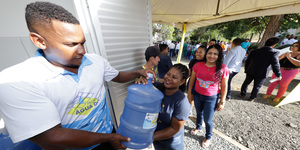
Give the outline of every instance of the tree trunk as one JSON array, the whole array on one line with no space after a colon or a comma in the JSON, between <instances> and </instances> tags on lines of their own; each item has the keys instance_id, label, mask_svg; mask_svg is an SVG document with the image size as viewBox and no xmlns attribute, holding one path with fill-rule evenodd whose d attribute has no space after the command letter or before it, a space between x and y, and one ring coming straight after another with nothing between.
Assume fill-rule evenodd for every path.
<instances>
[{"instance_id":1,"label":"tree trunk","mask_svg":"<svg viewBox=\"0 0 300 150\"><path fill-rule=\"evenodd\" d=\"M269 21L266 29L264 33L263 37L260 42L258 48L260 48L264 46L266 41L270 38L274 36L275 36L276 32L278 31L280 26L281 26L281 22L280 24L279 20L283 19L284 15L284 14L280 15L275 15L271 16L270 20Z\"/></svg>"},{"instance_id":2,"label":"tree trunk","mask_svg":"<svg viewBox=\"0 0 300 150\"><path fill-rule=\"evenodd\" d=\"M251 36L249 41L251 42L253 37L253 33L251 33Z\"/></svg>"}]
</instances>

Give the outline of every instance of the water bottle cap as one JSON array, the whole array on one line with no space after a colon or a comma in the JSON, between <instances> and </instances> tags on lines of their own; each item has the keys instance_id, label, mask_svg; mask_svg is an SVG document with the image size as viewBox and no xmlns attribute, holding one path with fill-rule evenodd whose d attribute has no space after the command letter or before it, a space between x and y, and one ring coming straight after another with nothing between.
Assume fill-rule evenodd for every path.
<instances>
[{"instance_id":1,"label":"water bottle cap","mask_svg":"<svg viewBox=\"0 0 300 150\"><path fill-rule=\"evenodd\" d=\"M147 75L149 78L153 78L153 74L149 73L147 73Z\"/></svg>"}]
</instances>

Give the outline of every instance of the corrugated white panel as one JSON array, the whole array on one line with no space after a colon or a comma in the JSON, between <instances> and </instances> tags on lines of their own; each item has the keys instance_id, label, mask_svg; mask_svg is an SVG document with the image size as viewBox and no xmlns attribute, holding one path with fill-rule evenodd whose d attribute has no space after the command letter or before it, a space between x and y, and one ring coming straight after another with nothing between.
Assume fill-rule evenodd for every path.
<instances>
[{"instance_id":1,"label":"corrugated white panel","mask_svg":"<svg viewBox=\"0 0 300 150\"><path fill-rule=\"evenodd\" d=\"M152 8L148 0L103 0L97 1L91 0L87 0L91 19L99 46L100 54L105 57L113 67L120 71L128 71L135 70L145 64L144 52L151 42L152 35L151 26L152 28L151 15L149 12L148 8ZM110 82L108 84L112 106L114 110L114 114L118 123L124 107L124 100L127 94L127 87L134 82L122 84Z\"/></svg>"}]
</instances>

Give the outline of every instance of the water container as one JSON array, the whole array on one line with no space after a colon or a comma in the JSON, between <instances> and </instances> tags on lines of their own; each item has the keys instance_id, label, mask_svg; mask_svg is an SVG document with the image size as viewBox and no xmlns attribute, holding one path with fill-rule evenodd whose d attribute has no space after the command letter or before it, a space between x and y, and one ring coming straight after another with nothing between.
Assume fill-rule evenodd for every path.
<instances>
[{"instance_id":1,"label":"water container","mask_svg":"<svg viewBox=\"0 0 300 150\"><path fill-rule=\"evenodd\" d=\"M120 125L118 129L117 128L117 133L123 136L132 138L130 142L123 142L122 144L127 147L133 149L141 149L146 148L153 143L154 135L153 137L157 124L157 120L161 107L161 103L163 98L163 94L159 90L153 86L152 82L153 76L152 74L148 73L148 84L144 85L135 84L131 85L127 88L128 92L127 96L125 100L125 104L123 112L120 119Z\"/></svg>"},{"instance_id":2,"label":"water container","mask_svg":"<svg viewBox=\"0 0 300 150\"><path fill-rule=\"evenodd\" d=\"M3 135L1 132L0 134L0 150L43 150L40 147L33 143L28 140L22 141L17 143L13 143L10 137L8 136L10 135Z\"/></svg>"},{"instance_id":3,"label":"water container","mask_svg":"<svg viewBox=\"0 0 300 150\"><path fill-rule=\"evenodd\" d=\"M25 140L17 143L13 143L9 135L7 129L6 131L5 125L3 119L2 120L0 115L0 150L43 150L40 147L28 140Z\"/></svg>"}]
</instances>

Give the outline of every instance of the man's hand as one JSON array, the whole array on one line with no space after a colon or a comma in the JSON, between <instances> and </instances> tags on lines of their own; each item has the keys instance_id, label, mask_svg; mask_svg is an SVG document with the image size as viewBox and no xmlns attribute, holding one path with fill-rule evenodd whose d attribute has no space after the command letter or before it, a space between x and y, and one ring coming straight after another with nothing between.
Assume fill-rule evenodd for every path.
<instances>
[{"instance_id":1,"label":"man's hand","mask_svg":"<svg viewBox=\"0 0 300 150\"><path fill-rule=\"evenodd\" d=\"M156 78L155 73L153 70L149 69L141 69L143 70L139 70L140 75L146 77L148 79L147 73L150 73L154 75L154 78Z\"/></svg>"},{"instance_id":2,"label":"man's hand","mask_svg":"<svg viewBox=\"0 0 300 150\"><path fill-rule=\"evenodd\" d=\"M147 81L147 79L149 79L147 75L147 73L149 73L153 74L153 78L152 83L154 83L156 76L154 71L150 69L141 69L143 70L138 70L141 76L145 77Z\"/></svg>"},{"instance_id":3,"label":"man's hand","mask_svg":"<svg viewBox=\"0 0 300 150\"><path fill-rule=\"evenodd\" d=\"M126 142L130 142L128 141L132 140L128 137L121 136L121 135L116 133L112 133L112 137L110 141L109 141L114 148L117 149L124 149L128 148L126 147L122 144L122 141Z\"/></svg>"}]
</instances>

